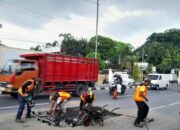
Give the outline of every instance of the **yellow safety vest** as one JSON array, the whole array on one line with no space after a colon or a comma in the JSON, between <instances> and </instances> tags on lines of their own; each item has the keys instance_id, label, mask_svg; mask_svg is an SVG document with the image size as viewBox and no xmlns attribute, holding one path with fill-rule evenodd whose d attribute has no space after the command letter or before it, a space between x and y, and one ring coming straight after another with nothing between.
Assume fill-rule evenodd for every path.
<instances>
[{"instance_id":1,"label":"yellow safety vest","mask_svg":"<svg viewBox=\"0 0 180 130\"><path fill-rule=\"evenodd\" d=\"M35 87L34 80L29 80L24 83L24 84L29 81L33 83L32 84L28 86L27 87L26 93L27 91L27 93L34 89ZM23 96L24 96L23 92L22 91L22 86L18 89L18 93Z\"/></svg>"},{"instance_id":2,"label":"yellow safety vest","mask_svg":"<svg viewBox=\"0 0 180 130\"><path fill-rule=\"evenodd\" d=\"M93 101L97 100L96 99L95 95L90 91L91 92L87 92L88 96L87 94L88 97L83 97L83 95L80 96L80 98L84 103L88 102L86 100L93 98Z\"/></svg>"},{"instance_id":3,"label":"yellow safety vest","mask_svg":"<svg viewBox=\"0 0 180 130\"><path fill-rule=\"evenodd\" d=\"M143 94L146 98L147 94L147 87L143 85L139 86L137 86L134 94L133 99L134 101L138 101L143 102L145 99L144 98L140 96L140 92L143 92Z\"/></svg>"},{"instance_id":4,"label":"yellow safety vest","mask_svg":"<svg viewBox=\"0 0 180 130\"><path fill-rule=\"evenodd\" d=\"M68 99L71 98L71 94L70 94L66 92L58 92L59 96L59 98L60 96L62 100Z\"/></svg>"}]
</instances>

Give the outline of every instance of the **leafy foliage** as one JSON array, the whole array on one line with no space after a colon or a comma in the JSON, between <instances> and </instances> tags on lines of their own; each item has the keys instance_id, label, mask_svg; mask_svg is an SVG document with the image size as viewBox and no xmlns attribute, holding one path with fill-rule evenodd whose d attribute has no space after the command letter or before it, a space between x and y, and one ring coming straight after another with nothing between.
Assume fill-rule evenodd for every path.
<instances>
[{"instance_id":1,"label":"leafy foliage","mask_svg":"<svg viewBox=\"0 0 180 130\"><path fill-rule=\"evenodd\" d=\"M137 64L135 64L133 68L133 72L132 76L133 78L136 82L139 81L140 81L140 70Z\"/></svg>"},{"instance_id":2,"label":"leafy foliage","mask_svg":"<svg viewBox=\"0 0 180 130\"><path fill-rule=\"evenodd\" d=\"M138 54L141 55L144 49L144 53L148 56L146 58L145 56L145 61L146 61L153 65L157 67L157 71L160 72L169 73L172 68L179 68L180 66L180 30L178 29L172 29L168 30L163 33L154 33L150 36L147 39L146 43L135 51L137 55Z\"/></svg>"},{"instance_id":3,"label":"leafy foliage","mask_svg":"<svg viewBox=\"0 0 180 130\"><path fill-rule=\"evenodd\" d=\"M86 53L87 40L83 39L77 40L70 34L61 34L58 36L62 36L64 39L61 46L61 51L63 54L75 56L84 56L82 57L86 56L87 52Z\"/></svg>"},{"instance_id":4,"label":"leafy foliage","mask_svg":"<svg viewBox=\"0 0 180 130\"><path fill-rule=\"evenodd\" d=\"M132 51L133 47L129 44L117 41L115 41L110 38L102 36L98 36L98 49L97 47L98 53L101 55L101 59L105 61L110 61L111 64L119 65L119 68L126 68L128 63L128 62L125 57L129 55L130 56L132 55ZM95 45L95 38L96 38L95 36L91 38L87 46L87 51L91 52L94 51Z\"/></svg>"},{"instance_id":5,"label":"leafy foliage","mask_svg":"<svg viewBox=\"0 0 180 130\"><path fill-rule=\"evenodd\" d=\"M106 69L105 68L106 66L105 61L101 60L101 58L100 54L97 53L97 59L98 59L100 64L99 65L100 70ZM86 57L89 58L95 58L95 52L92 52L88 53Z\"/></svg>"}]
</instances>

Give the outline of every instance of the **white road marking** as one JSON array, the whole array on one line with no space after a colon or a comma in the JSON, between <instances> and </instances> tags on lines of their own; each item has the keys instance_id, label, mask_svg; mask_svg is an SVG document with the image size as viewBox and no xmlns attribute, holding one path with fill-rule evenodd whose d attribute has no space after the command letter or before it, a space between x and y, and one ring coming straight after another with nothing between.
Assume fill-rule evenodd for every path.
<instances>
[{"instance_id":1,"label":"white road marking","mask_svg":"<svg viewBox=\"0 0 180 130\"><path fill-rule=\"evenodd\" d=\"M134 95L121 95L124 97L132 97Z\"/></svg>"},{"instance_id":2,"label":"white road marking","mask_svg":"<svg viewBox=\"0 0 180 130\"><path fill-rule=\"evenodd\" d=\"M18 108L20 106L11 106L7 107L0 107L0 110L7 109ZM35 104L36 106L40 106L50 104L48 103L38 103L40 104Z\"/></svg>"},{"instance_id":3,"label":"white road marking","mask_svg":"<svg viewBox=\"0 0 180 130\"><path fill-rule=\"evenodd\" d=\"M176 102L174 103L168 104L168 106L171 106L175 105L180 104L180 102Z\"/></svg>"},{"instance_id":4,"label":"white road marking","mask_svg":"<svg viewBox=\"0 0 180 130\"><path fill-rule=\"evenodd\" d=\"M161 106L152 108L149 109L152 110L161 109L167 107L165 105Z\"/></svg>"},{"instance_id":5,"label":"white road marking","mask_svg":"<svg viewBox=\"0 0 180 130\"><path fill-rule=\"evenodd\" d=\"M166 105L160 106L158 107L150 108L150 110L153 110L165 108L176 105L180 104L180 102L176 102Z\"/></svg>"}]
</instances>

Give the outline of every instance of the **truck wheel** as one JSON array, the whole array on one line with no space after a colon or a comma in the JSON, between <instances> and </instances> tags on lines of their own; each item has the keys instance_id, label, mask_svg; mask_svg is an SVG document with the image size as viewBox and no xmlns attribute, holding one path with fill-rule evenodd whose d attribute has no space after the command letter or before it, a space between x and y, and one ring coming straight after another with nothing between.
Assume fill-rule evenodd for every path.
<instances>
[{"instance_id":1,"label":"truck wheel","mask_svg":"<svg viewBox=\"0 0 180 130\"><path fill-rule=\"evenodd\" d=\"M86 90L87 90L87 86L84 84L78 84L76 88L75 93L76 96L80 96L83 91Z\"/></svg>"},{"instance_id":2,"label":"truck wheel","mask_svg":"<svg viewBox=\"0 0 180 130\"><path fill-rule=\"evenodd\" d=\"M111 95L113 95L113 91L114 92L111 88L109 91L110 96Z\"/></svg>"},{"instance_id":3,"label":"truck wheel","mask_svg":"<svg viewBox=\"0 0 180 130\"><path fill-rule=\"evenodd\" d=\"M36 90L33 90L32 95L33 99L36 99L37 95L37 94Z\"/></svg>"},{"instance_id":4,"label":"truck wheel","mask_svg":"<svg viewBox=\"0 0 180 130\"><path fill-rule=\"evenodd\" d=\"M112 95L113 95L114 91L114 87L110 87L112 88L109 88L109 94Z\"/></svg>"},{"instance_id":5,"label":"truck wheel","mask_svg":"<svg viewBox=\"0 0 180 130\"><path fill-rule=\"evenodd\" d=\"M33 99L36 99L40 94L38 89L34 89L32 93Z\"/></svg>"},{"instance_id":6,"label":"truck wheel","mask_svg":"<svg viewBox=\"0 0 180 130\"><path fill-rule=\"evenodd\" d=\"M13 98L17 98L17 93L12 93L10 94Z\"/></svg>"}]
</instances>

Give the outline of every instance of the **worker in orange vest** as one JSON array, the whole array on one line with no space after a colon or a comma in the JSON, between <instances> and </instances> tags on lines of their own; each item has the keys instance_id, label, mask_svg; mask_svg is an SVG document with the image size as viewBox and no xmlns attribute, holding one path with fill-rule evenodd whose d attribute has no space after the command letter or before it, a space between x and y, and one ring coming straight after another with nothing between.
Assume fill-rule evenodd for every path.
<instances>
[{"instance_id":1,"label":"worker in orange vest","mask_svg":"<svg viewBox=\"0 0 180 130\"><path fill-rule=\"evenodd\" d=\"M22 116L25 105L26 103L27 105L27 111L26 118L30 118L32 117L31 114L31 107L32 103L31 105L32 101L31 103L32 99L32 96L33 92L36 87L37 85L38 87L38 82L34 77L33 79L27 80L18 90L18 98L19 106L15 121L18 123L23 123L23 120L21 120L21 116ZM30 99L30 101L25 100L27 99Z\"/></svg>"},{"instance_id":2,"label":"worker in orange vest","mask_svg":"<svg viewBox=\"0 0 180 130\"><path fill-rule=\"evenodd\" d=\"M147 104L145 103L148 102L147 94L148 88L146 87L150 84L150 80L149 79L145 79L144 83L136 87L135 92L133 97L133 101L134 100L136 104L138 109L137 116L136 121L135 119L134 125L138 127L142 127L144 126L144 122L148 114L149 108Z\"/></svg>"},{"instance_id":3,"label":"worker in orange vest","mask_svg":"<svg viewBox=\"0 0 180 130\"><path fill-rule=\"evenodd\" d=\"M66 92L54 92L50 94L50 101L52 101L51 108L50 106L49 114L52 114L53 109L54 111L55 112L58 108L63 110L64 111L65 111L63 106L71 99L71 94Z\"/></svg>"}]
</instances>

